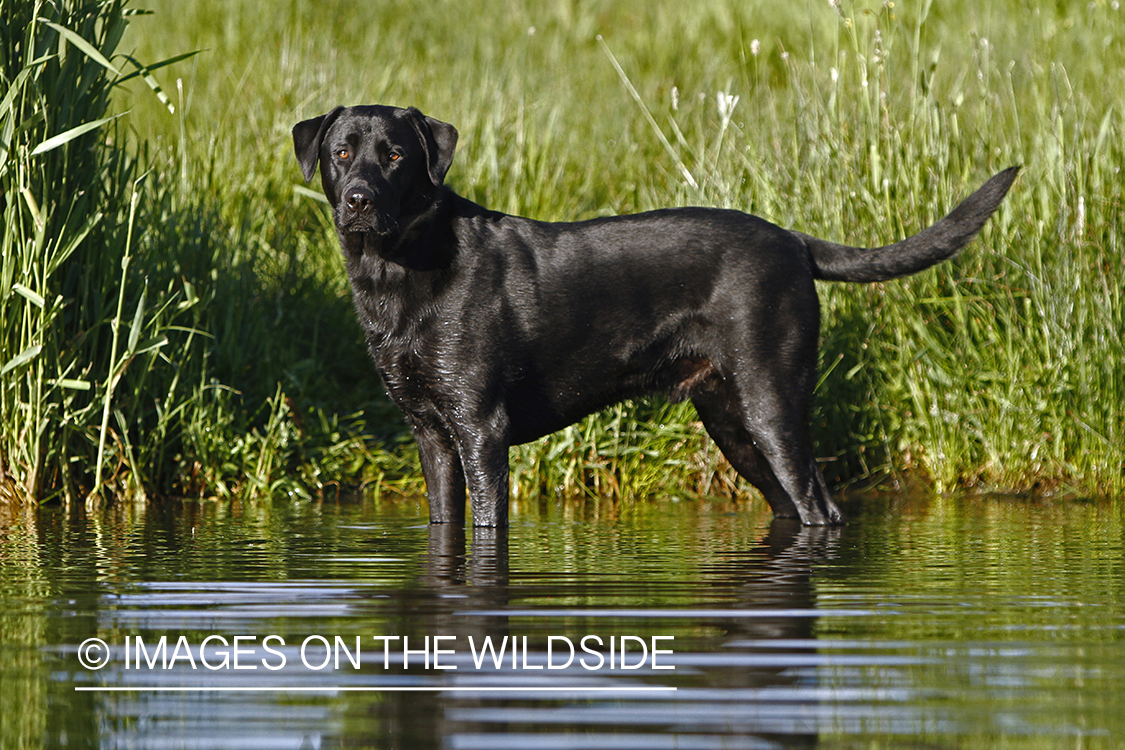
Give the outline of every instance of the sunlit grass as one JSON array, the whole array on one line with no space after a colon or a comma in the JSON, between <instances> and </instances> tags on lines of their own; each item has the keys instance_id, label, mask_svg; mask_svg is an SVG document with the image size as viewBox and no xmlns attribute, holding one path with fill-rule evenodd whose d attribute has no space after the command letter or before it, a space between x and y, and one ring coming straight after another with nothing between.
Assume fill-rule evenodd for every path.
<instances>
[{"instance_id":1,"label":"sunlit grass","mask_svg":"<svg viewBox=\"0 0 1125 750\"><path fill-rule=\"evenodd\" d=\"M926 471L941 488L975 484L1026 489L1039 483L1087 494L1119 492L1125 482L1123 269L1120 242L1125 17L1112 1L1030 11L1018 4L766 3L391 3L361 12L345 2L273 4L177 0L134 22L117 48L147 62L203 51L156 73L175 115L138 78L76 123L120 113L111 162L125 167L82 167L113 220L60 268L82 282L53 293L21 279L48 266L10 263L35 237L30 210L6 181L3 340L5 444L0 455L6 475L40 499L69 482L73 494L91 490L99 466L115 493L306 495L362 484L412 492L421 486L412 448L365 355L326 208L303 190L288 139L292 123L342 104L377 102L415 106L458 127L462 139L448 181L461 193L492 208L549 220L576 219L687 203L734 207L809 233L855 244L881 245L934 222L995 171L1019 162L1026 168L1000 212L958 260L904 281L869 286L823 285L822 376L812 421L827 474L836 482L906 469ZM696 424L691 407L654 400L610 411L513 453L515 490L521 497L562 492L634 497L670 492L729 495L745 492ZM126 346L143 307L136 347L167 341L128 364L102 431L114 331ZM129 201L138 196L129 272L121 286ZM19 362L41 329L58 354ZM75 206L65 235L76 236L92 211ZM90 384L88 392L61 387L65 380ZM6 87L20 68L7 66Z\"/></svg>"}]
</instances>

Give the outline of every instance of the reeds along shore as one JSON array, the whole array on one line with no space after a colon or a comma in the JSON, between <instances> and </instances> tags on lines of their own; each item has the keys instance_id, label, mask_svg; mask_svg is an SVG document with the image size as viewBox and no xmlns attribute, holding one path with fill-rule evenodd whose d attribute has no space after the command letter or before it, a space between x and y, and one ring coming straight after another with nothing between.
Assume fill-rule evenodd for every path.
<instances>
[{"instance_id":1,"label":"reeds along shore","mask_svg":"<svg viewBox=\"0 0 1125 750\"><path fill-rule=\"evenodd\" d=\"M423 488L413 449L365 354L325 206L303 187L286 139L293 122L345 103L411 104L458 127L462 142L447 181L474 201L512 213L559 221L687 203L738 208L818 237L877 247L931 224L996 170L1020 162L1025 169L999 212L958 259L906 280L870 285L823 285L822 372L813 419L819 454L832 482L917 470L940 490L966 486L1096 495L1120 493L1125 483L1125 319L1121 216L1125 16L1116 1L1029 10L1016 2L740 4L726 2L619 4L390 3L364 12L347 3L291 3L282 9L251 0L214 4L188 0L145 16L121 1L94 5L0 1L0 207L3 217L0 323L0 492L7 502L134 502L150 497L312 497L358 487L414 492ZM690 406L651 400L612 409L540 442L512 450L514 492L523 498L584 491L619 498L746 493L698 426Z\"/></svg>"}]
</instances>

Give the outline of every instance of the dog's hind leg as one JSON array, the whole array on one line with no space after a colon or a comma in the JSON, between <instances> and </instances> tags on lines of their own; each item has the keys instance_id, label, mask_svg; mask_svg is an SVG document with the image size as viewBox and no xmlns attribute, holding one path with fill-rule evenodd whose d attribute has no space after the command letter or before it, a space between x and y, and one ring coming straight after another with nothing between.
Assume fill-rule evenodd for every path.
<instances>
[{"instance_id":1,"label":"dog's hind leg","mask_svg":"<svg viewBox=\"0 0 1125 750\"><path fill-rule=\"evenodd\" d=\"M833 500L816 462L810 441L803 435L795 438L790 434L783 435L767 428L756 432L754 439L759 451L768 463L784 490L795 501L802 524L814 526L844 524L844 516Z\"/></svg>"},{"instance_id":2,"label":"dog's hind leg","mask_svg":"<svg viewBox=\"0 0 1125 750\"><path fill-rule=\"evenodd\" d=\"M761 491L777 518L799 518L804 525L838 525L844 522L843 515L833 501L815 460L801 408L781 408L773 415L759 403L751 419L746 416L751 411L741 404L729 384L720 392L701 394L692 399L706 429L736 471Z\"/></svg>"},{"instance_id":3,"label":"dog's hind leg","mask_svg":"<svg viewBox=\"0 0 1125 750\"><path fill-rule=\"evenodd\" d=\"M734 469L762 493L777 518L800 518L798 508L776 477L769 463L756 447L742 422L739 406L733 400L710 393L696 396L692 400L705 429Z\"/></svg>"},{"instance_id":4,"label":"dog's hind leg","mask_svg":"<svg viewBox=\"0 0 1125 750\"><path fill-rule=\"evenodd\" d=\"M784 491L792 500L804 525L838 525L844 523L844 516L833 501L816 461L806 421L806 410L803 405L783 404L768 400L753 412L747 423L747 429L757 449L768 464Z\"/></svg>"}]
</instances>

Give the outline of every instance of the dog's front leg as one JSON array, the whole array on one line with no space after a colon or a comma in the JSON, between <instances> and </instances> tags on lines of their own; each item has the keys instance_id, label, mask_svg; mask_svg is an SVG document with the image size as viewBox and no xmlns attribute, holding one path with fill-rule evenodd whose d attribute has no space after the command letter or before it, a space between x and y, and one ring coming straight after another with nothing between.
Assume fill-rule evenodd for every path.
<instances>
[{"instance_id":1,"label":"dog's front leg","mask_svg":"<svg viewBox=\"0 0 1125 750\"><path fill-rule=\"evenodd\" d=\"M431 524L465 524L466 482L459 453L453 440L436 430L416 427L414 431L426 484Z\"/></svg>"},{"instance_id":2,"label":"dog's front leg","mask_svg":"<svg viewBox=\"0 0 1125 750\"><path fill-rule=\"evenodd\" d=\"M509 497L509 470L508 457L509 441L501 434L487 431L463 438L461 448L464 471L468 486L474 527L506 527L508 523Z\"/></svg>"}]
</instances>

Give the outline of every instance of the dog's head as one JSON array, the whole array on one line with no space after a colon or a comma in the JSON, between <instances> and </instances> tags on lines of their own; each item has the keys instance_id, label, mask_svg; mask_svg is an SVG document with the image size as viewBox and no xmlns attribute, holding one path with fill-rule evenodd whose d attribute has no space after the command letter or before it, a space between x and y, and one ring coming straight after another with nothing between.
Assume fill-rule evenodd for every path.
<instances>
[{"instance_id":1,"label":"dog's head","mask_svg":"<svg viewBox=\"0 0 1125 750\"><path fill-rule=\"evenodd\" d=\"M399 234L407 222L425 212L432 204L452 161L458 133L453 126L424 115L416 109L384 106L360 106L351 108L338 107L328 114L300 122L292 129L296 156L307 183L314 176L319 161L323 190L334 210L335 222L342 239L347 235L371 233L391 237Z\"/></svg>"}]
</instances>

